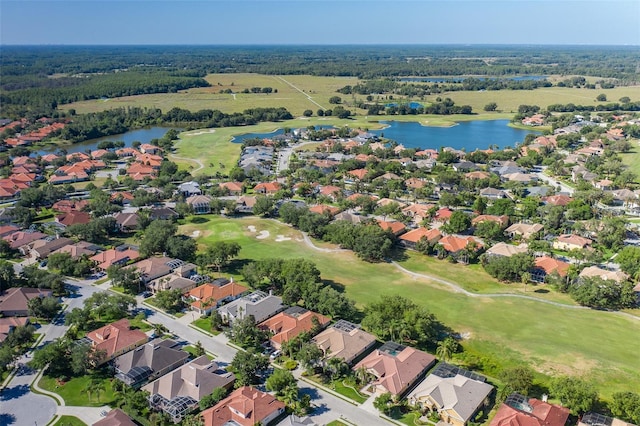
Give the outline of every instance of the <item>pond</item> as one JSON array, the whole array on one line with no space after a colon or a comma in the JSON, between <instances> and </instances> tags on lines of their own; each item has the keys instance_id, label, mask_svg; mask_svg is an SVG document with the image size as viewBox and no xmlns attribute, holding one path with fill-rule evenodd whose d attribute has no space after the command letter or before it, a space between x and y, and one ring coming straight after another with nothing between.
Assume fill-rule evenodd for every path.
<instances>
[{"instance_id":1,"label":"pond","mask_svg":"<svg viewBox=\"0 0 640 426\"><path fill-rule=\"evenodd\" d=\"M60 149L64 149L67 153L84 152L87 150L92 151L97 149L97 145L103 141L123 141L127 147L131 146L133 142L138 141L142 143L148 143L152 140L162 138L170 128L164 127L150 127L131 131L121 134L113 135L85 141L74 144L66 145L51 145L39 149L35 151L37 155L43 155L56 152Z\"/></svg>"}]
</instances>

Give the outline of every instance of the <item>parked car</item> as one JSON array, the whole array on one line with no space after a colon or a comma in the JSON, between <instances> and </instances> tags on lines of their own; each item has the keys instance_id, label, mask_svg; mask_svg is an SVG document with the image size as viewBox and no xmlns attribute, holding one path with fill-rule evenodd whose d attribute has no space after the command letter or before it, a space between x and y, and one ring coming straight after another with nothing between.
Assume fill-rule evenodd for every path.
<instances>
[{"instance_id":1,"label":"parked car","mask_svg":"<svg viewBox=\"0 0 640 426\"><path fill-rule=\"evenodd\" d=\"M272 361L278 358L281 354L281 350L275 350L270 356L270 358Z\"/></svg>"}]
</instances>

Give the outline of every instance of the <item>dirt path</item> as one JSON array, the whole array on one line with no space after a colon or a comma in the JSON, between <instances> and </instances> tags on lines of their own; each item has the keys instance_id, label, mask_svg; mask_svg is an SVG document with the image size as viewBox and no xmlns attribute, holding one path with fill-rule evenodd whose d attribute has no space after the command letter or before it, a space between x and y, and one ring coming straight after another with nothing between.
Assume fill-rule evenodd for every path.
<instances>
[{"instance_id":1,"label":"dirt path","mask_svg":"<svg viewBox=\"0 0 640 426\"><path fill-rule=\"evenodd\" d=\"M195 162L198 166L197 168L190 171L192 173L196 172L204 168L204 165L200 160L191 158L181 157L174 154L170 154L169 157L172 158L186 161Z\"/></svg>"},{"instance_id":2,"label":"dirt path","mask_svg":"<svg viewBox=\"0 0 640 426\"><path fill-rule=\"evenodd\" d=\"M279 77L273 77L280 80L288 85L301 93L305 96L306 96L308 100L317 106L323 109L327 109L326 108L317 102L309 95L299 88L283 78L278 76Z\"/></svg>"},{"instance_id":3,"label":"dirt path","mask_svg":"<svg viewBox=\"0 0 640 426\"><path fill-rule=\"evenodd\" d=\"M530 296L508 293L473 293L450 281L439 278L431 275L413 272L405 268L394 261L390 263L397 269L405 274L417 279L423 279L433 281L448 287L454 292L463 294L466 296L476 298L515 298L528 300L547 304L566 309L590 310L592 308L576 305L570 305ZM329 253L346 251L346 249L333 249L316 247L306 233L302 233L304 243L310 248L319 251ZM640 317L628 313L616 311L610 311L611 313L626 317L640 321Z\"/></svg>"}]
</instances>

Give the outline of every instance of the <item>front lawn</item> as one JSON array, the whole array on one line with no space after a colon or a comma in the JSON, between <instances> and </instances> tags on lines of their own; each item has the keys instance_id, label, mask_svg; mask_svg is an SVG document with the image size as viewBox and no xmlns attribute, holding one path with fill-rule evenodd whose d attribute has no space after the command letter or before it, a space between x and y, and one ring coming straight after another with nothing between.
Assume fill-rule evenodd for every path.
<instances>
[{"instance_id":1,"label":"front lawn","mask_svg":"<svg viewBox=\"0 0 640 426\"><path fill-rule=\"evenodd\" d=\"M182 348L184 351L189 353L193 358L197 358L198 356L196 353L196 348L192 345L187 345ZM206 353L204 354L211 360L215 359L214 358L214 357Z\"/></svg>"},{"instance_id":2,"label":"front lawn","mask_svg":"<svg viewBox=\"0 0 640 426\"><path fill-rule=\"evenodd\" d=\"M369 397L363 395L355 388L344 383L344 380L336 380L331 383L331 388L340 394L344 396L361 404L366 401Z\"/></svg>"},{"instance_id":3,"label":"front lawn","mask_svg":"<svg viewBox=\"0 0 640 426\"><path fill-rule=\"evenodd\" d=\"M91 399L85 389L92 379L92 375L87 375L70 379L69 381L63 383L59 383L56 378L51 377L44 375L38 384L41 388L60 395L64 400L66 405L75 406L85 406L98 407L114 403L114 392L112 388L112 380L116 380L109 378L100 378L104 386L104 390L100 392L100 395L91 395Z\"/></svg>"},{"instance_id":4,"label":"front lawn","mask_svg":"<svg viewBox=\"0 0 640 426\"><path fill-rule=\"evenodd\" d=\"M86 423L85 423L76 417L74 416L63 415L53 424L56 426L86 426Z\"/></svg>"},{"instance_id":5,"label":"front lawn","mask_svg":"<svg viewBox=\"0 0 640 426\"><path fill-rule=\"evenodd\" d=\"M196 320L191 323L193 326L198 328L206 332L211 334L216 335L220 334L220 331L212 329L210 317L206 316L208 317L202 317Z\"/></svg>"}]
</instances>

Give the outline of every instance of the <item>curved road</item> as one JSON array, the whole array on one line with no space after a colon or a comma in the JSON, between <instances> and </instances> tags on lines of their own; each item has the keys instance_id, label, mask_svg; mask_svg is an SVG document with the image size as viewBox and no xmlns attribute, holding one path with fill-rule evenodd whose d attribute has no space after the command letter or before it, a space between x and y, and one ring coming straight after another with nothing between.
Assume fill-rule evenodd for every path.
<instances>
[{"instance_id":1,"label":"curved road","mask_svg":"<svg viewBox=\"0 0 640 426\"><path fill-rule=\"evenodd\" d=\"M590 310L593 308L577 305L570 305L530 296L508 293L473 293L454 283L431 275L413 272L405 268L394 261L390 263L400 271L415 278L430 280L444 285L450 288L456 293L460 293L466 296L476 298L515 298L528 300L547 304L567 309L582 310ZM303 233L303 240L307 246L315 250L328 253L345 251L345 249L333 249L316 247L306 233ZM640 317L628 313L617 311L607 311L607 312L640 321Z\"/></svg>"},{"instance_id":2,"label":"curved road","mask_svg":"<svg viewBox=\"0 0 640 426\"><path fill-rule=\"evenodd\" d=\"M204 168L204 165L200 160L191 158L181 157L177 155L173 154L170 154L169 157L174 158L180 160L195 162L198 166L197 168L190 171L192 173L194 173Z\"/></svg>"}]
</instances>

